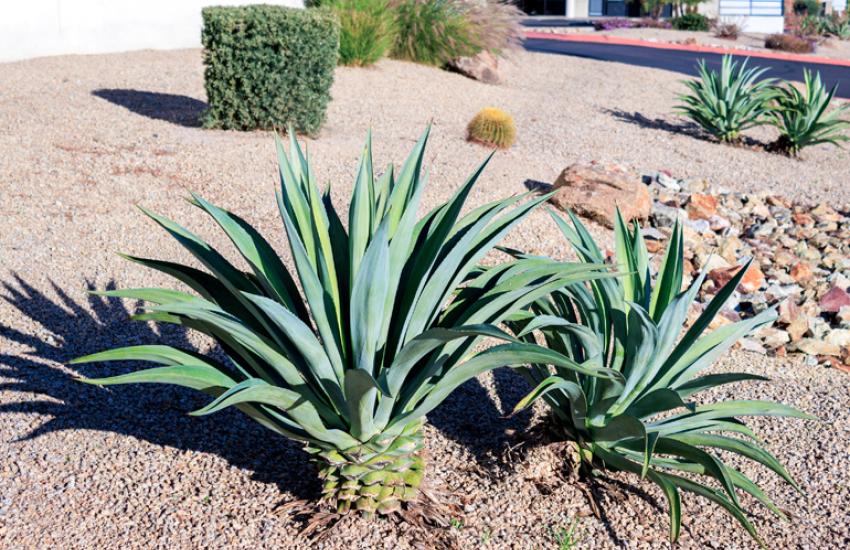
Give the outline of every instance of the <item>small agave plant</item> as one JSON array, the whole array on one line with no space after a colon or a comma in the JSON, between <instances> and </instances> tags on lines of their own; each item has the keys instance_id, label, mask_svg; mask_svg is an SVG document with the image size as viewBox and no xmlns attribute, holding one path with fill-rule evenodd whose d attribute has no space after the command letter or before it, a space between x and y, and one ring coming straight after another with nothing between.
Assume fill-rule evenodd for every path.
<instances>
[{"instance_id":1,"label":"small agave plant","mask_svg":"<svg viewBox=\"0 0 850 550\"><path fill-rule=\"evenodd\" d=\"M549 348L567 356L588 369L610 368L622 374L622 378L598 379L575 371L535 364L521 370L535 388L515 406L517 411L542 398L550 407L556 430L573 442L577 464L586 475L610 469L636 473L660 486L669 504L671 540L676 541L680 530L681 512L679 489L701 495L725 508L761 543L739 499L738 490L748 493L782 519L786 516L750 478L723 461L716 451L736 454L768 467L799 491L799 487L775 457L762 447L740 417L769 415L813 418L799 411L778 403L751 400L693 401L695 394L726 384L766 378L748 373L703 374L706 368L739 339L772 322L777 315L772 307L751 318L705 332L750 267L748 262L714 297L692 325L683 331L688 311L704 279L703 271L683 293L683 236L677 222L654 285L651 281L648 254L639 226L629 229L618 212L616 227L616 261L621 277L576 284L557 290L508 321L518 337L531 343L539 333ZM552 216L580 258L591 264L604 261L602 253L580 221L570 213L573 227L553 212ZM702 482L700 476L716 481L720 490Z\"/></svg>"},{"instance_id":2,"label":"small agave plant","mask_svg":"<svg viewBox=\"0 0 850 550\"><path fill-rule=\"evenodd\" d=\"M830 91L823 83L819 73L815 74L804 68L804 83L802 91L790 83L781 88L776 98L775 105L770 115L770 123L780 130L780 136L769 148L795 157L801 149L813 145L826 143L838 146L850 139L843 131L850 128L850 121L841 117L850 110L850 105L844 104L832 110L828 110L837 89L837 83Z\"/></svg>"},{"instance_id":3,"label":"small agave plant","mask_svg":"<svg viewBox=\"0 0 850 550\"><path fill-rule=\"evenodd\" d=\"M767 69L761 68L748 68L746 59L739 64L727 55L722 58L721 71L709 70L704 60L700 60L697 66L700 78L684 82L691 93L678 96L682 104L678 106L677 110L722 142L736 143L740 141L742 132L747 129L764 123L770 110L769 102L778 94L773 86L774 79L760 79Z\"/></svg>"},{"instance_id":4,"label":"small agave plant","mask_svg":"<svg viewBox=\"0 0 850 550\"><path fill-rule=\"evenodd\" d=\"M143 210L193 255L206 271L176 263L135 257L129 259L172 276L197 294L153 287L110 291L104 295L143 300L152 305L137 320L179 324L211 336L228 358L224 364L209 356L161 345L130 346L81 357L72 363L134 360L161 365L109 378L82 379L91 384L166 383L197 389L213 397L211 403L192 414L204 415L234 406L277 434L302 442L318 464L323 485L323 500L341 513L352 511L387 514L416 499L425 469L422 432L424 417L466 380L494 368L531 360L581 372L583 376L614 375L578 364L558 352L516 340L495 326L510 314L563 285L605 275L603 266L520 260L480 273L475 265L517 223L547 197L523 202L521 195L485 204L461 216L461 208L487 161L447 201L417 220L417 212L426 179L421 173L427 130L397 175L391 165L379 179L374 178L370 142L365 146L348 211L348 232L344 227L328 191L322 194L298 143L291 137L289 157L277 140L281 185L277 200L293 259L294 271L285 266L269 243L243 219L193 194L191 201L221 227L251 270L244 272L193 233L170 220ZM485 336L499 343L484 350L475 346Z\"/></svg>"}]
</instances>

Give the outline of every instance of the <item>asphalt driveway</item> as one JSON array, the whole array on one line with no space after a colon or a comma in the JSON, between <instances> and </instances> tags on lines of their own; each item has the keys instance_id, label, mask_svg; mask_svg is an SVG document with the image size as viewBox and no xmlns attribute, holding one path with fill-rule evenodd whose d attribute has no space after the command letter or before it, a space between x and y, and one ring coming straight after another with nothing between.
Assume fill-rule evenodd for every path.
<instances>
[{"instance_id":1,"label":"asphalt driveway","mask_svg":"<svg viewBox=\"0 0 850 550\"><path fill-rule=\"evenodd\" d=\"M527 51L574 56L604 61L623 63L672 71L691 76L697 75L696 65L699 59L705 59L709 66L719 70L723 54L658 48L630 45L610 44L535 38L526 38L523 45ZM829 87L838 84L837 96L850 99L850 67L818 63L804 62L757 57L750 60L749 65L769 68L765 76L801 81L804 68L820 72L822 78ZM743 56L734 55L737 59Z\"/></svg>"}]
</instances>

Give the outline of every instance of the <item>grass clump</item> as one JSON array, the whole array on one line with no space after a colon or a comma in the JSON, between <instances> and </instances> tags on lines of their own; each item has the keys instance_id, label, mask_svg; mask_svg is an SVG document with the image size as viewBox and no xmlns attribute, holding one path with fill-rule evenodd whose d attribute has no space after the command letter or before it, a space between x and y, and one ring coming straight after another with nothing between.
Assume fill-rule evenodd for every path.
<instances>
[{"instance_id":1,"label":"grass clump","mask_svg":"<svg viewBox=\"0 0 850 550\"><path fill-rule=\"evenodd\" d=\"M395 18L393 11L389 9L389 0L334 0L322 4L332 9L339 19L340 27L339 64L354 66L369 66L381 59L391 50L396 39Z\"/></svg>"},{"instance_id":2,"label":"grass clump","mask_svg":"<svg viewBox=\"0 0 850 550\"><path fill-rule=\"evenodd\" d=\"M512 146L516 137L516 130L513 119L510 114L498 108L492 107L486 107L476 114L467 127L467 140L502 149L506 149Z\"/></svg>"}]
</instances>

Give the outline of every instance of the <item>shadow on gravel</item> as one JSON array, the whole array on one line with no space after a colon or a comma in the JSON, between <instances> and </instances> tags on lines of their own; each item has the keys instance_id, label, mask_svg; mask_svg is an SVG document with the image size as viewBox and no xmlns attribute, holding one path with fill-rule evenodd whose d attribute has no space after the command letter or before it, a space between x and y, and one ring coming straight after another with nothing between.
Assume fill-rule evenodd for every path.
<instances>
[{"instance_id":1,"label":"shadow on gravel","mask_svg":"<svg viewBox=\"0 0 850 550\"><path fill-rule=\"evenodd\" d=\"M660 130L675 134L681 134L703 140L710 141L709 138L696 123L690 122L673 122L660 118L651 119L638 112L631 112L615 109L603 109L604 113L610 115L618 121L636 125L644 129L653 129Z\"/></svg>"},{"instance_id":2,"label":"shadow on gravel","mask_svg":"<svg viewBox=\"0 0 850 550\"><path fill-rule=\"evenodd\" d=\"M69 430L97 430L130 436L159 445L219 455L235 467L252 471L254 480L266 483L276 483L282 493L290 493L296 498L317 498L321 488L306 454L297 443L274 435L237 411L227 411L200 418L189 417L186 413L200 407L207 401L202 394L174 386L143 384L102 388L77 382L60 365L76 357L116 346L161 343L192 350L183 327L164 325L156 331L147 323L127 321L131 312L120 299L90 296L86 305L74 301L52 282L52 290L58 298L53 300L14 274L13 281L3 282L0 297L33 321L36 326L29 334L0 322L0 338L29 347L30 351L18 354L0 353L0 390L25 394L15 402L0 402L0 414L17 413L41 415L47 419L31 432L18 436L18 441L34 439L48 433ZM79 374L96 378L135 370L113 363L74 366ZM114 289L113 281L105 289Z\"/></svg>"},{"instance_id":3,"label":"shadow on gravel","mask_svg":"<svg viewBox=\"0 0 850 550\"><path fill-rule=\"evenodd\" d=\"M504 411L499 410L485 389L477 379L470 380L457 389L436 409L427 418L442 434L466 447L474 456L479 465L490 465L496 457L492 453L499 453L514 439L509 435L510 431L520 434L526 431L530 426L532 414L530 409L508 418L503 416L510 413L517 402L532 389L521 376L509 369L498 369L493 372L494 389Z\"/></svg>"},{"instance_id":4,"label":"shadow on gravel","mask_svg":"<svg viewBox=\"0 0 850 550\"><path fill-rule=\"evenodd\" d=\"M201 127L200 117L208 105L204 102L188 96L126 89L98 89L92 91L92 95L123 107L139 115L188 127Z\"/></svg>"}]
</instances>

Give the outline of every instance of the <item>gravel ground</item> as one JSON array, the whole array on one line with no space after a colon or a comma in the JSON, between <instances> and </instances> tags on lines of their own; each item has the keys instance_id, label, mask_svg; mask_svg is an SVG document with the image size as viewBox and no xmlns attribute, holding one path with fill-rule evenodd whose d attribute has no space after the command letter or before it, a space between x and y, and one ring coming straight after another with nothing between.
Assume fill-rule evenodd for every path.
<instances>
[{"instance_id":1,"label":"gravel ground","mask_svg":"<svg viewBox=\"0 0 850 550\"><path fill-rule=\"evenodd\" d=\"M777 52L764 47L767 34L742 32L736 41L715 36L713 32L691 31L682 31L671 29L639 28L632 28L614 29L602 31L579 27L543 27L532 29L536 32L569 33L584 32L596 34L671 43L692 43L721 48L738 48L761 52ZM829 38L820 40L813 55L819 57L823 57L835 59L848 59L850 55L850 41Z\"/></svg>"},{"instance_id":2,"label":"gravel ground","mask_svg":"<svg viewBox=\"0 0 850 550\"><path fill-rule=\"evenodd\" d=\"M121 344L159 340L202 348L209 343L175 329L164 331L124 322L136 304L86 297L85 288L156 286L167 280L118 258L115 251L185 260L177 245L132 208L138 202L196 228L214 244L225 245L199 212L180 200L189 188L245 216L283 250L283 238L272 196L275 168L269 134L204 131L193 125L204 98L198 50L48 58L0 65L0 261L3 283L0 317L0 548L306 548L296 523L271 511L276 504L314 496L318 488L303 451L230 411L198 420L184 415L203 401L196 395L168 387L91 388L72 382L62 364L74 356ZM762 189L835 202L850 203L850 187L836 177L850 169L847 152L820 147L806 152L802 161L718 145L670 131L683 123L669 115L679 76L663 72L558 56L518 53L506 66L507 85L492 87L424 67L386 61L371 69L339 69L325 130L307 144L322 181L332 181L338 197L348 194L365 128L372 125L378 162L400 161L425 123L434 121L434 137L430 150L431 183L424 200L430 207L446 197L487 152L463 141L464 125L477 109L492 103L512 111L520 131L517 146L497 155L470 200L471 206L521 190L526 179L551 182L569 162L620 163L638 172L666 169L678 177L705 177L717 185L746 192ZM528 389L511 373L499 373L467 384L433 414L427 436L432 481L465 499L463 526L452 534L464 548L556 548L553 533L579 518L580 548L666 548L666 519L657 490L628 476L614 476L604 502L605 522L591 517L583 492L570 484L547 490L545 481L556 464L542 449L507 473L496 468L487 452L509 443L504 429L523 431L537 416L499 417ZM848 377L836 372L735 352L718 369L737 368L773 376L773 383L742 386L736 397L777 398L821 417L822 423L766 420L754 422L767 443L800 479L809 497L799 498L763 469L744 468L798 516L787 525L759 513L754 520L776 548L845 548L850 542L845 512L850 506ZM686 522L680 548L754 548L754 544L728 518L699 499L685 498ZM346 522L318 548L428 548L420 533L385 522L367 523L357 519ZM563 257L565 250L544 213L537 213L515 231L508 244ZM80 369L89 376L116 372L103 366Z\"/></svg>"}]
</instances>

